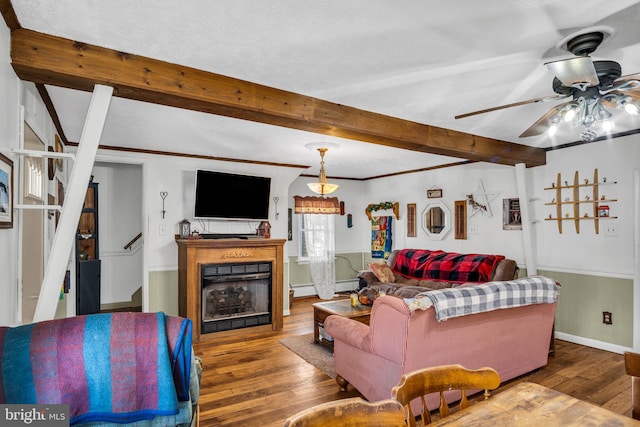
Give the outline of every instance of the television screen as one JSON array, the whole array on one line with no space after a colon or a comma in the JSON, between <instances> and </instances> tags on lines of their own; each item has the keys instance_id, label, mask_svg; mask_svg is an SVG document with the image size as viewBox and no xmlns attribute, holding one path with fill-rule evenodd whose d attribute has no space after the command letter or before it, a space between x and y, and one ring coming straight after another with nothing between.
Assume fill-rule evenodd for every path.
<instances>
[{"instance_id":1,"label":"television screen","mask_svg":"<svg viewBox=\"0 0 640 427\"><path fill-rule=\"evenodd\" d=\"M206 219L261 220L267 220L269 211L270 183L272 178L201 170L196 171L194 218Z\"/></svg>"}]
</instances>

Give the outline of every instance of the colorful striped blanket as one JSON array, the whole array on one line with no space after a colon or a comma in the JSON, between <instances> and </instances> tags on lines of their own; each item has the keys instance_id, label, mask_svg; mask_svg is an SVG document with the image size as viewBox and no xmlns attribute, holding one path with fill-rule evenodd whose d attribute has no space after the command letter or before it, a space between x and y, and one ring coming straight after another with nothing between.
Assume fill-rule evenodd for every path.
<instances>
[{"instance_id":1,"label":"colorful striped blanket","mask_svg":"<svg viewBox=\"0 0 640 427\"><path fill-rule=\"evenodd\" d=\"M497 281L445 289L427 291L416 295L413 299L405 299L406 304L412 312L418 309L425 310L433 305L437 321L441 321L456 317L489 311L517 307L534 304L551 303L557 302L559 287L554 279L542 276L532 276L510 281Z\"/></svg>"},{"instance_id":2,"label":"colorful striped blanket","mask_svg":"<svg viewBox=\"0 0 640 427\"><path fill-rule=\"evenodd\" d=\"M456 283L477 282L486 282L490 280L492 272L498 262L506 257L499 255L469 254L461 254L437 250L433 251L424 249L404 249L399 251L392 269L407 278L414 279L442 280Z\"/></svg>"},{"instance_id":3,"label":"colorful striped blanket","mask_svg":"<svg viewBox=\"0 0 640 427\"><path fill-rule=\"evenodd\" d=\"M89 315L36 323L12 328L0 327L0 404L69 404L70 425L91 422L109 422L124 423L151 419L157 415L173 415L178 413L178 400L189 400L189 386L191 363L191 320L157 313L114 313Z\"/></svg>"}]
</instances>

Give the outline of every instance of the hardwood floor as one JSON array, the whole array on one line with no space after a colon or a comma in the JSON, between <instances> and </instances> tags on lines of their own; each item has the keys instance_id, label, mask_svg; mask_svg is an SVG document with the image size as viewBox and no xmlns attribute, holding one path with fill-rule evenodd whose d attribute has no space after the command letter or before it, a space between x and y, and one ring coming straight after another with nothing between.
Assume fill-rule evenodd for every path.
<instances>
[{"instance_id":1,"label":"hardwood floor","mask_svg":"<svg viewBox=\"0 0 640 427\"><path fill-rule=\"evenodd\" d=\"M320 403L347 397L360 396L351 386L348 393L340 393L335 381L280 344L279 340L287 336L312 333L313 312L311 304L319 300L315 298L295 299L290 316L284 318L284 328L280 331L272 331L270 325L203 335L201 341L194 344L195 353L203 359L203 372L200 400L200 426L241 426L245 425L282 426L287 417L301 410ZM544 368L501 385L494 393L498 393L522 381L532 381L627 416L631 415L631 380L625 373L623 355L556 340L556 356L550 357L548 365Z\"/></svg>"}]
</instances>

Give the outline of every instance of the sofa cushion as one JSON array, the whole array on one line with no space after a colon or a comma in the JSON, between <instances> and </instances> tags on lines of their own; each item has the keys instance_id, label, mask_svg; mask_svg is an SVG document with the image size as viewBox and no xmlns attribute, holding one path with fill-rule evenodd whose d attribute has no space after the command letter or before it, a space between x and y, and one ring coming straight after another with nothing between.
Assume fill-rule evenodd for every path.
<instances>
[{"instance_id":1,"label":"sofa cushion","mask_svg":"<svg viewBox=\"0 0 640 427\"><path fill-rule=\"evenodd\" d=\"M380 282L385 283L391 283L395 282L395 277L393 272L389 266L385 263L370 263L370 267L373 272Z\"/></svg>"}]
</instances>

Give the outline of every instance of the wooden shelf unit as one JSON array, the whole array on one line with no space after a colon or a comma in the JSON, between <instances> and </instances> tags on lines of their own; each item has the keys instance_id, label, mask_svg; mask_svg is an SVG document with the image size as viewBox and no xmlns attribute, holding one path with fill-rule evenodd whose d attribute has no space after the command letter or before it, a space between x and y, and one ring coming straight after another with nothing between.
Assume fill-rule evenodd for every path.
<instances>
[{"instance_id":1,"label":"wooden shelf unit","mask_svg":"<svg viewBox=\"0 0 640 427\"><path fill-rule=\"evenodd\" d=\"M580 234L580 220L593 220L596 234L599 234L599 221L618 218L615 216L599 216L599 208L601 204L618 202L614 199L601 198L599 194L599 189L603 186L617 184L617 182L599 182L598 169L596 168L593 175L593 181L590 182L587 180L580 184L579 172L577 170L574 175L573 184L569 184L567 180L563 181L560 173L557 174L556 182L550 187L543 188L545 190L554 191L555 195L553 201L545 203L546 206L556 206L555 217L551 215L544 220L549 221L557 221L559 233L562 234L562 227L563 221L573 221L576 229L576 233ZM592 208L592 214L586 213L581 216L581 205L590 204ZM581 188L591 188L592 190L588 198L581 198ZM563 205L569 205L573 206L572 213L565 212L563 216ZM570 191L571 197L565 196ZM565 195L563 198L563 189Z\"/></svg>"}]
</instances>

